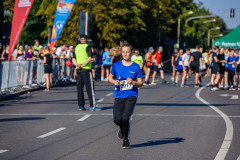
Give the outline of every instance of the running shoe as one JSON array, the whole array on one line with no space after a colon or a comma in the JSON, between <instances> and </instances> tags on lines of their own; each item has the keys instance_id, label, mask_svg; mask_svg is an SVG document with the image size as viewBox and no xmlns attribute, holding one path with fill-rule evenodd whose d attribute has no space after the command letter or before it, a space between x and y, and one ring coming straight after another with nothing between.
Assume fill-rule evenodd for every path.
<instances>
[{"instance_id":1,"label":"running shoe","mask_svg":"<svg viewBox=\"0 0 240 160\"><path fill-rule=\"evenodd\" d=\"M79 106L79 110L81 111L85 111L86 110L85 107Z\"/></svg>"},{"instance_id":2,"label":"running shoe","mask_svg":"<svg viewBox=\"0 0 240 160\"><path fill-rule=\"evenodd\" d=\"M177 83L175 83L175 86L179 86L179 84Z\"/></svg>"},{"instance_id":3,"label":"running shoe","mask_svg":"<svg viewBox=\"0 0 240 160\"><path fill-rule=\"evenodd\" d=\"M236 90L236 89L232 87L228 90Z\"/></svg>"},{"instance_id":4,"label":"running shoe","mask_svg":"<svg viewBox=\"0 0 240 160\"><path fill-rule=\"evenodd\" d=\"M240 86L239 85L238 90L240 90Z\"/></svg>"},{"instance_id":5,"label":"running shoe","mask_svg":"<svg viewBox=\"0 0 240 160\"><path fill-rule=\"evenodd\" d=\"M101 111L103 109L96 107L90 107L90 111Z\"/></svg>"},{"instance_id":6,"label":"running shoe","mask_svg":"<svg viewBox=\"0 0 240 160\"><path fill-rule=\"evenodd\" d=\"M173 82L174 81L174 77L172 77L169 79Z\"/></svg>"},{"instance_id":7,"label":"running shoe","mask_svg":"<svg viewBox=\"0 0 240 160\"><path fill-rule=\"evenodd\" d=\"M123 142L122 148L125 149L129 149L130 148L130 144L129 140L124 139Z\"/></svg>"},{"instance_id":8,"label":"running shoe","mask_svg":"<svg viewBox=\"0 0 240 160\"><path fill-rule=\"evenodd\" d=\"M43 91L48 92L51 90L48 88L47 88Z\"/></svg>"},{"instance_id":9,"label":"running shoe","mask_svg":"<svg viewBox=\"0 0 240 160\"><path fill-rule=\"evenodd\" d=\"M157 83L153 82L149 85L157 85Z\"/></svg>"},{"instance_id":10,"label":"running shoe","mask_svg":"<svg viewBox=\"0 0 240 160\"><path fill-rule=\"evenodd\" d=\"M195 88L199 88L199 85L195 85Z\"/></svg>"},{"instance_id":11,"label":"running shoe","mask_svg":"<svg viewBox=\"0 0 240 160\"><path fill-rule=\"evenodd\" d=\"M121 128L120 128L117 134L118 138L123 139L123 136Z\"/></svg>"},{"instance_id":12,"label":"running shoe","mask_svg":"<svg viewBox=\"0 0 240 160\"><path fill-rule=\"evenodd\" d=\"M210 89L212 90L210 91L216 91L220 89L218 87L214 87Z\"/></svg>"},{"instance_id":13,"label":"running shoe","mask_svg":"<svg viewBox=\"0 0 240 160\"><path fill-rule=\"evenodd\" d=\"M186 86L182 84L181 85L180 87L183 88Z\"/></svg>"},{"instance_id":14,"label":"running shoe","mask_svg":"<svg viewBox=\"0 0 240 160\"><path fill-rule=\"evenodd\" d=\"M165 84L168 82L166 80L162 80L162 83Z\"/></svg>"},{"instance_id":15,"label":"running shoe","mask_svg":"<svg viewBox=\"0 0 240 160\"><path fill-rule=\"evenodd\" d=\"M147 83L143 83L144 86L148 86L148 84Z\"/></svg>"}]
</instances>

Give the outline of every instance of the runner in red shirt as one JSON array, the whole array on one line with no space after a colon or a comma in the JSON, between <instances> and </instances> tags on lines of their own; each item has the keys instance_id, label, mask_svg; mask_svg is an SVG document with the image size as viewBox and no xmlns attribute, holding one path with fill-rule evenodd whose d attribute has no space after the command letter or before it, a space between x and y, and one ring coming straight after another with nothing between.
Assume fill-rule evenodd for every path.
<instances>
[{"instance_id":1,"label":"runner in red shirt","mask_svg":"<svg viewBox=\"0 0 240 160\"><path fill-rule=\"evenodd\" d=\"M152 64L154 61L152 57L152 55L154 51L153 47L149 47L149 49L147 53L146 54L145 59L146 63L146 67L145 70L146 68L145 75L145 81L143 85L147 86L148 84L149 86L149 81L151 70Z\"/></svg>"},{"instance_id":2,"label":"runner in red shirt","mask_svg":"<svg viewBox=\"0 0 240 160\"><path fill-rule=\"evenodd\" d=\"M155 78L158 72L160 72L161 80L162 78L162 83L166 83L166 82L164 78L163 64L161 60L162 60L162 57L163 47L160 46L158 49L157 53L156 51L153 57L154 61L154 70L152 78L152 82L151 85L157 85L157 83L155 83Z\"/></svg>"}]
</instances>

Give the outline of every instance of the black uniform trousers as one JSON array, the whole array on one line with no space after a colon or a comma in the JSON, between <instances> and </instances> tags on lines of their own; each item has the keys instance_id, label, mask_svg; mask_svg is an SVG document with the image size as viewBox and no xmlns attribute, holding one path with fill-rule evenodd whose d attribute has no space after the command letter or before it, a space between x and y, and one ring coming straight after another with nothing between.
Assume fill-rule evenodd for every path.
<instances>
[{"instance_id":1,"label":"black uniform trousers","mask_svg":"<svg viewBox=\"0 0 240 160\"><path fill-rule=\"evenodd\" d=\"M85 103L84 96L84 91L83 93L84 85L85 85L89 101L91 107L96 106L94 88L93 80L92 76L91 69L80 69L82 70L77 70L77 89L78 101L78 105L84 107Z\"/></svg>"},{"instance_id":2,"label":"black uniform trousers","mask_svg":"<svg viewBox=\"0 0 240 160\"><path fill-rule=\"evenodd\" d=\"M124 98L116 98L114 102L113 115L114 123L118 126L119 126L123 134L123 138L126 139L128 139L130 127L131 117L132 116L135 105L136 105L137 97L131 96L132 97Z\"/></svg>"}]
</instances>

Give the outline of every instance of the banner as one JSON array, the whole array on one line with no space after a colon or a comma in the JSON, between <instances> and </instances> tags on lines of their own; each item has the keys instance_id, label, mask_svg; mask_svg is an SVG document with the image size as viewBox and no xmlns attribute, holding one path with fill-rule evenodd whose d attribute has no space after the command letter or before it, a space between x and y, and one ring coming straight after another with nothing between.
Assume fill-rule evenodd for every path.
<instances>
[{"instance_id":1,"label":"banner","mask_svg":"<svg viewBox=\"0 0 240 160\"><path fill-rule=\"evenodd\" d=\"M13 18L11 31L10 42L10 48L8 58L8 60L10 60L15 47L22 30L32 5L34 1L35 0L16 0L15 3Z\"/></svg>"},{"instance_id":2,"label":"banner","mask_svg":"<svg viewBox=\"0 0 240 160\"><path fill-rule=\"evenodd\" d=\"M66 23L69 16L74 5L75 1L76 0L58 0L58 2L55 17L54 21L54 25L52 31L51 42L50 49L51 51L53 46L54 47L58 39L65 24Z\"/></svg>"}]
</instances>

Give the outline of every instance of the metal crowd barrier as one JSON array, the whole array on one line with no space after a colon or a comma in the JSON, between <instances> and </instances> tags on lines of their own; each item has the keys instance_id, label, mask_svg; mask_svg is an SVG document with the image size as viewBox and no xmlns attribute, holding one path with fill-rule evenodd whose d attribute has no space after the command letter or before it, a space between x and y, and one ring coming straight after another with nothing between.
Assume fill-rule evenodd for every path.
<instances>
[{"instance_id":1,"label":"metal crowd barrier","mask_svg":"<svg viewBox=\"0 0 240 160\"><path fill-rule=\"evenodd\" d=\"M28 61L6 61L0 62L0 85L1 93L3 93L6 91L13 92L14 89L22 90L23 89L31 88L35 86L43 86L45 82L44 69L44 64L41 64L42 60L32 61L34 60L30 60ZM52 75L52 79L54 83L58 83L63 81L72 80L73 78L73 66L69 67L64 64L68 60L64 60L54 59L53 62L52 67L53 71Z\"/></svg>"}]
</instances>

